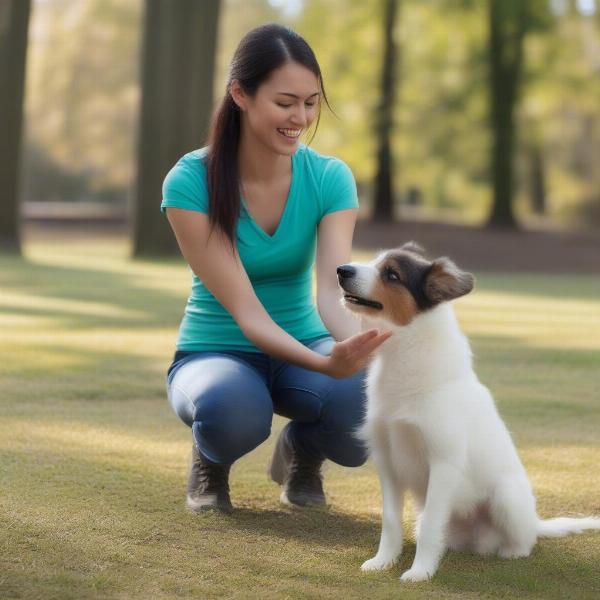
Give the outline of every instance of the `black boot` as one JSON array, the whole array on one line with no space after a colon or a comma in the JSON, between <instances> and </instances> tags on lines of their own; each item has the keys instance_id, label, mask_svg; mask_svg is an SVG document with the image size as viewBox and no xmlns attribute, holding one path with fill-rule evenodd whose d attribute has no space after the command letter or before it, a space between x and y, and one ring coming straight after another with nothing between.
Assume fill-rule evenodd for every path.
<instances>
[{"instance_id":1,"label":"black boot","mask_svg":"<svg viewBox=\"0 0 600 600\"><path fill-rule=\"evenodd\" d=\"M320 470L324 460L315 460L294 449L289 433L291 423L288 423L282 431L277 441L268 472L273 481L283 486L280 500L284 503L298 506L317 505L326 505L326 500L323 488L322 476Z\"/></svg>"},{"instance_id":2,"label":"black boot","mask_svg":"<svg viewBox=\"0 0 600 600\"><path fill-rule=\"evenodd\" d=\"M231 464L221 465L211 462L198 451L195 442L193 442L192 459L188 482L186 505L189 509L195 512L200 512L208 510L216 510L226 513L232 513L233 507L230 500L228 478Z\"/></svg>"}]
</instances>

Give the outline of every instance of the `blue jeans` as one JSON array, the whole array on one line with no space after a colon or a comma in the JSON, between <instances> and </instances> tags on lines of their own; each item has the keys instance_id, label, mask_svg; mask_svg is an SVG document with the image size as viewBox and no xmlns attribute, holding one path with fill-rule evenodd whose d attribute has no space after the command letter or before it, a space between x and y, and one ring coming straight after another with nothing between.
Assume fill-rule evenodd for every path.
<instances>
[{"instance_id":1,"label":"blue jeans","mask_svg":"<svg viewBox=\"0 0 600 600\"><path fill-rule=\"evenodd\" d=\"M366 404L364 370L346 379L336 379L320 373L304 369L258 352L226 351L202 351L189 353L177 353L169 371L167 381L167 393L173 410L191 428L199 451L211 461L221 464L231 463L261 444L270 435L273 412L293 420L290 429L291 442L297 450L314 459L328 459L343 466L360 466L368 456L365 447L352 433L362 423ZM330 336L304 341L304 345L323 355L330 355L335 340Z\"/></svg>"}]
</instances>

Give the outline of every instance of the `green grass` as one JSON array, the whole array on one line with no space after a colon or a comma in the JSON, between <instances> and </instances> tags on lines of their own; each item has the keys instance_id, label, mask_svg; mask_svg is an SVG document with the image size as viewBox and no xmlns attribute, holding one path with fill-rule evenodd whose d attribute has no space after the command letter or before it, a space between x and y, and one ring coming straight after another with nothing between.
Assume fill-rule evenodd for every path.
<instances>
[{"instance_id":1,"label":"green grass","mask_svg":"<svg viewBox=\"0 0 600 600\"><path fill-rule=\"evenodd\" d=\"M184 494L191 435L170 410L164 392L164 375L188 291L189 275L181 261L129 261L124 240L94 239L29 243L25 259L0 258L0 333L2 346L0 366L0 598L58 599L115 598L539 598L600 598L600 533L592 532L564 539L542 540L529 558L510 561L458 553L447 554L433 582L401 586L397 576L410 565L415 549L411 531L412 513L407 514L407 545L399 566L386 573L361 574L360 563L374 554L378 543L380 499L376 475L371 464L354 470L328 465L326 483L331 509L300 511L278 505L279 490L264 474L275 436L235 464L232 473L232 497L237 509L232 516L190 514L184 508ZM600 441L600 280L596 278L480 274L476 291L455 305L464 328L471 338L479 376L492 389L531 476L542 516L600 513L598 462ZM272 431L276 435L284 421L277 416Z\"/></svg>"}]
</instances>

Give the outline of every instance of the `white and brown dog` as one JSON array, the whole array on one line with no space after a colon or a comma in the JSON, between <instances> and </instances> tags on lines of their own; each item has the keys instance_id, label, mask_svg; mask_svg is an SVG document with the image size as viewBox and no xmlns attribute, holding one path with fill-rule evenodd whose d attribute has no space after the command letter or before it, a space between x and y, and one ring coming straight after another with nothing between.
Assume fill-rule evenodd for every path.
<instances>
[{"instance_id":1,"label":"white and brown dog","mask_svg":"<svg viewBox=\"0 0 600 600\"><path fill-rule=\"evenodd\" d=\"M504 558L529 556L538 536L557 537L591 528L600 529L600 518L562 518L542 520L537 516L535 499L525 470L488 389L480 383L473 369L469 342L460 330L450 302L472 291L475 277L460 270L447 257L431 261L424 257L422 249L412 242L397 249L384 252L368 264L351 263L337 268L339 283L344 292L344 306L361 316L364 329L376 327L394 330L394 334L378 351L368 370L367 383L368 408L365 421L358 434L367 444L379 474L383 501L381 538L377 554L361 566L363 571L387 569L397 562L403 547L402 516L405 491L412 492L419 514L416 529L417 548L413 564L400 578L404 581L421 581L433 576L446 549L473 550L481 554L495 553Z\"/></svg>"}]
</instances>

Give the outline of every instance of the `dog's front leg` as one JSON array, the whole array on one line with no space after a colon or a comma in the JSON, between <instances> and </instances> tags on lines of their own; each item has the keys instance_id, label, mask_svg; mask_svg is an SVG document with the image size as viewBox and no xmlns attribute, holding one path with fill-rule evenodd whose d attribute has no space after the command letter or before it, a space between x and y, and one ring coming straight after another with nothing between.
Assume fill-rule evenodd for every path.
<instances>
[{"instance_id":1,"label":"dog's front leg","mask_svg":"<svg viewBox=\"0 0 600 600\"><path fill-rule=\"evenodd\" d=\"M403 573L400 579L404 581L421 581L431 578L436 571L442 556L446 549L446 532L451 512L454 495L460 483L460 474L456 466L445 463L435 463L430 466L430 471L425 504L421 517L415 558L410 569Z\"/></svg>"},{"instance_id":2,"label":"dog's front leg","mask_svg":"<svg viewBox=\"0 0 600 600\"><path fill-rule=\"evenodd\" d=\"M402 521L404 488L396 479L392 469L384 460L379 460L374 456L374 461L377 467L380 480L383 504L382 513L382 529L378 552L374 557L364 562L361 567L362 571L381 570L391 568L397 561L402 551L403 541Z\"/></svg>"}]
</instances>

